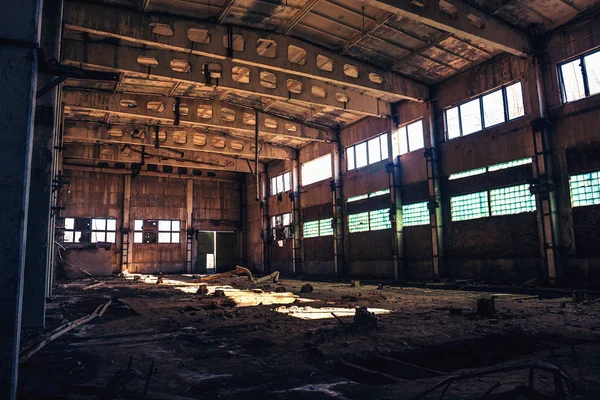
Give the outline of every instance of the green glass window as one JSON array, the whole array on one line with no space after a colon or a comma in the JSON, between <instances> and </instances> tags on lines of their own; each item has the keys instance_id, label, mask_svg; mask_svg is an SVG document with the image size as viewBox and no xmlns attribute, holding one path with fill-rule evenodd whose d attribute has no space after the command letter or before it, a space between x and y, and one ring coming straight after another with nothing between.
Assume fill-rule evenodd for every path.
<instances>
[{"instance_id":1,"label":"green glass window","mask_svg":"<svg viewBox=\"0 0 600 400\"><path fill-rule=\"evenodd\" d=\"M327 219L323 219L318 221L319 223L319 236L329 236L333 235L333 221L332 217Z\"/></svg>"},{"instance_id":2,"label":"green glass window","mask_svg":"<svg viewBox=\"0 0 600 400\"><path fill-rule=\"evenodd\" d=\"M308 222L303 223L303 237L306 238L318 237L319 235L319 221L312 221Z\"/></svg>"},{"instance_id":3,"label":"green glass window","mask_svg":"<svg viewBox=\"0 0 600 400\"><path fill-rule=\"evenodd\" d=\"M452 221L458 221L489 217L488 192L486 191L451 197L451 213Z\"/></svg>"},{"instance_id":4,"label":"green glass window","mask_svg":"<svg viewBox=\"0 0 600 400\"><path fill-rule=\"evenodd\" d=\"M491 209L491 213L493 216L500 215L517 214L527 212L532 212L536 210L535 197L530 192L529 185L525 184L497 189L490 190Z\"/></svg>"},{"instance_id":5,"label":"green glass window","mask_svg":"<svg viewBox=\"0 0 600 400\"><path fill-rule=\"evenodd\" d=\"M491 172L495 171L514 167L527 164L531 164L533 159L529 158L525 158L523 159L513 160L511 161L499 164L492 165L488 167L488 171Z\"/></svg>"},{"instance_id":6,"label":"green glass window","mask_svg":"<svg viewBox=\"0 0 600 400\"><path fill-rule=\"evenodd\" d=\"M571 206L576 207L594 205L600 204L600 171L570 176Z\"/></svg>"},{"instance_id":7,"label":"green glass window","mask_svg":"<svg viewBox=\"0 0 600 400\"><path fill-rule=\"evenodd\" d=\"M364 212L356 214L351 214L348 216L349 230L350 233L369 231L369 212Z\"/></svg>"},{"instance_id":8,"label":"green glass window","mask_svg":"<svg viewBox=\"0 0 600 400\"><path fill-rule=\"evenodd\" d=\"M471 176L473 176L483 174L486 172L486 168L484 166L483 168L479 168L462 172L456 173L449 175L449 180L453 180L465 178Z\"/></svg>"},{"instance_id":9,"label":"green glass window","mask_svg":"<svg viewBox=\"0 0 600 400\"><path fill-rule=\"evenodd\" d=\"M428 209L427 202L419 202L421 203L410 204L402 206L402 218L403 226L409 226L428 225L430 222L430 214Z\"/></svg>"},{"instance_id":10,"label":"green glass window","mask_svg":"<svg viewBox=\"0 0 600 400\"><path fill-rule=\"evenodd\" d=\"M391 224L389 216L389 208L385 209L375 210L369 212L370 230L374 231L375 230L382 230L391 228Z\"/></svg>"}]
</instances>

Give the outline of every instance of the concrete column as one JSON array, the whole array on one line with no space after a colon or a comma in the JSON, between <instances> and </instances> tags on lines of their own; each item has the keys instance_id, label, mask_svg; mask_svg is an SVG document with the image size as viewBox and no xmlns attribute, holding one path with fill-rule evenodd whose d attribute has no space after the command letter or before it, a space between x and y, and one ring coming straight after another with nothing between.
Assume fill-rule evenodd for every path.
<instances>
[{"instance_id":1,"label":"concrete column","mask_svg":"<svg viewBox=\"0 0 600 400\"><path fill-rule=\"evenodd\" d=\"M440 180L440 170L437 148L438 143L435 114L435 109L432 102L427 102L427 116L424 120L425 140L425 144L426 148L424 154L426 159L426 163L428 182L430 221L431 228L432 248L432 262L434 279L439 279L440 275L440 266L442 262L444 254L443 233L443 227L442 198Z\"/></svg>"},{"instance_id":2,"label":"concrete column","mask_svg":"<svg viewBox=\"0 0 600 400\"><path fill-rule=\"evenodd\" d=\"M131 182L132 178L130 174L127 174L123 176L124 183L123 190L123 199L121 225L121 272L129 269L129 265L132 258L132 246L134 233L131 228L130 212L131 206Z\"/></svg>"},{"instance_id":3,"label":"concrete column","mask_svg":"<svg viewBox=\"0 0 600 400\"><path fill-rule=\"evenodd\" d=\"M257 175L259 177L257 186L261 188L260 190L262 197L261 205L263 228L262 236L263 244L263 273L271 273L271 248L272 242L270 224L270 219L268 202L268 198L270 191L269 179L268 176L267 167L265 164L263 172Z\"/></svg>"},{"instance_id":4,"label":"concrete column","mask_svg":"<svg viewBox=\"0 0 600 400\"><path fill-rule=\"evenodd\" d=\"M347 274L345 256L345 226L344 221L342 163L342 151L341 144L339 140L339 132L336 132L336 141L333 142L333 155L332 159L333 165L332 200L333 212L334 236L334 272L337 276Z\"/></svg>"},{"instance_id":5,"label":"concrete column","mask_svg":"<svg viewBox=\"0 0 600 400\"><path fill-rule=\"evenodd\" d=\"M545 98L545 91L542 73L540 55L533 57L535 72L539 119L532 121L532 128L534 151L533 163L534 177L531 187L532 192L536 194L536 207L542 257L544 264L543 278L554 282L558 275L559 257L558 251L560 235L557 203L553 169L550 133L551 127L546 118L547 114Z\"/></svg>"},{"instance_id":6,"label":"concrete column","mask_svg":"<svg viewBox=\"0 0 600 400\"><path fill-rule=\"evenodd\" d=\"M40 5L39 0L25 0L12 2L3 2L2 13L3 17L0 26L0 85L3 95L0 99L0 178L4 187L0 193L0 216L5 232L0 238L0 307L2 311L0 318L0 398L10 400L16 398L23 287L26 246L34 113L37 84L37 49L39 45Z\"/></svg>"},{"instance_id":7,"label":"concrete column","mask_svg":"<svg viewBox=\"0 0 600 400\"><path fill-rule=\"evenodd\" d=\"M386 167L388 173L391 205L390 210L390 217L392 228L392 253L394 269L394 280L399 281L403 279L405 267L403 232L402 209L401 178L401 172L400 157L395 157ZM393 158L392 143L392 135L396 129L396 124L393 119L390 119L390 133L388 136L388 148Z\"/></svg>"},{"instance_id":8,"label":"concrete column","mask_svg":"<svg viewBox=\"0 0 600 400\"><path fill-rule=\"evenodd\" d=\"M300 202L299 167L298 152L296 152L296 156L292 161L292 186L293 228L293 271L295 275L302 275L302 246L301 237L302 233L301 231L302 225L300 207Z\"/></svg>"},{"instance_id":9,"label":"concrete column","mask_svg":"<svg viewBox=\"0 0 600 400\"><path fill-rule=\"evenodd\" d=\"M194 183L193 179L188 179L186 189L186 267L185 269L186 273L191 273L193 268L194 248L194 241L193 218L193 205Z\"/></svg>"},{"instance_id":10,"label":"concrete column","mask_svg":"<svg viewBox=\"0 0 600 400\"><path fill-rule=\"evenodd\" d=\"M32 145L32 160L29 197L31 204L28 217L28 235L27 239L22 321L23 327L32 328L40 328L45 326L45 306L49 273L54 261L49 256L53 253L48 249L53 246L53 239L50 235L50 222L53 172L54 136L58 123L59 107L58 98L60 89L56 87L36 100L34 133ZM60 52L62 21L62 0L47 0L44 4L42 15L43 40L41 44L47 59L60 59ZM38 90L49 84L55 77L43 74L38 80L37 88Z\"/></svg>"}]
</instances>

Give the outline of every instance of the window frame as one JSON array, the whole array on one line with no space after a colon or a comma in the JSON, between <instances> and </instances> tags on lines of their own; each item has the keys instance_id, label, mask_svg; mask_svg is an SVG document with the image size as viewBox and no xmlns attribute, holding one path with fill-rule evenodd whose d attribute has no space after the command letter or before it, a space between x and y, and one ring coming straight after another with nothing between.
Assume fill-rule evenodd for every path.
<instances>
[{"instance_id":1,"label":"window frame","mask_svg":"<svg viewBox=\"0 0 600 400\"><path fill-rule=\"evenodd\" d=\"M300 165L300 182L303 188L304 187L324 181L332 178L333 176L332 153L328 153L308 161ZM325 159L325 158L329 159L328 168L329 173L327 177L310 182L305 184L305 176L304 169L306 165L320 159Z\"/></svg>"},{"instance_id":2,"label":"window frame","mask_svg":"<svg viewBox=\"0 0 600 400\"><path fill-rule=\"evenodd\" d=\"M523 82L519 79L479 94L468 99L447 107L443 111L445 136L445 140L452 140L457 139L477 133L525 117L527 114L523 89ZM502 122L486 126L485 121L485 115L483 103L483 98L498 91L502 91L504 121ZM464 135L463 120L460 107L473 101L478 100L481 125L481 129L475 131ZM510 119L509 105L508 102L507 88L520 83L521 87L521 95L523 106L523 115ZM459 134L458 136L450 138L449 136L447 112L453 109L457 109Z\"/></svg>"},{"instance_id":3,"label":"window frame","mask_svg":"<svg viewBox=\"0 0 600 400\"><path fill-rule=\"evenodd\" d=\"M276 175L270 178L270 196L275 196L279 194L288 192L292 190L292 180L291 171L286 171L286 172ZM283 190L279 190L277 183L277 178L281 177L282 181ZM285 187L286 179L286 175L289 175L288 179L289 183L289 187L287 190ZM273 184L275 181L275 185Z\"/></svg>"},{"instance_id":4,"label":"window frame","mask_svg":"<svg viewBox=\"0 0 600 400\"><path fill-rule=\"evenodd\" d=\"M116 218L102 217L64 217L64 222L65 228L63 228L61 243L70 243L79 244L83 243L87 244L100 243L107 243L116 244L117 240L117 233L118 231ZM77 229L77 220L83 221L87 220L87 224L89 225L89 229ZM104 229L94 229L93 222L95 220L104 220ZM104 233L105 241L93 241L94 233ZM80 237L86 237L89 239L82 241L76 241L75 236L76 231L80 233ZM68 219L73 219L73 229L66 229L66 223ZM68 231L72 233L72 241L65 241L65 235ZM109 229L109 221L114 221L115 229L113 230ZM109 242L108 238L108 234L114 234L114 240Z\"/></svg>"},{"instance_id":5,"label":"window frame","mask_svg":"<svg viewBox=\"0 0 600 400\"><path fill-rule=\"evenodd\" d=\"M350 146L346 147L346 172L357 170L373 165L380 162L389 160L390 156L389 135L388 131L378 134L365 140L358 142ZM366 150L367 164L359 167L356 166L357 160L356 151L356 147L365 144ZM373 140L378 138L380 159L376 161L370 161L370 153L369 142L373 141ZM352 151L353 157L353 166L354 167L350 168L349 158L348 155L350 151ZM387 154L384 158L382 140L386 141L385 142L385 147L387 150Z\"/></svg>"},{"instance_id":6,"label":"window frame","mask_svg":"<svg viewBox=\"0 0 600 400\"><path fill-rule=\"evenodd\" d=\"M334 232L333 223L333 217L315 220L307 221L303 222L302 231L302 239L309 239L313 238L322 237L333 236ZM316 235L305 236L305 228L306 224L316 224ZM329 224L329 228L324 227L323 225L326 225ZM326 233L323 232L324 229L326 229Z\"/></svg>"},{"instance_id":7,"label":"window frame","mask_svg":"<svg viewBox=\"0 0 600 400\"><path fill-rule=\"evenodd\" d=\"M158 219L134 219L133 238L133 243L136 245L154 245L158 244L163 245L167 244L181 245L182 220ZM156 229L144 229L144 220L152 224L156 221ZM155 240L147 242L144 240L146 232L155 234ZM159 237L162 232L162 234L169 233L169 242L159 241ZM161 230L160 226L162 222L169 222L169 230ZM175 222L179 224L179 230L173 230L173 223ZM141 221L141 229L137 228L136 221ZM173 234L177 234L178 239L177 241L173 241ZM138 234L141 234L141 241L138 240Z\"/></svg>"},{"instance_id":8,"label":"window frame","mask_svg":"<svg viewBox=\"0 0 600 400\"><path fill-rule=\"evenodd\" d=\"M290 227L294 226L293 214L291 211L286 213L277 214L271 216L271 238L274 240L287 240L292 239L292 231ZM285 218L289 214L289 223L285 225ZM277 219L281 219L281 223L277 223ZM278 237L282 235L283 239ZM281 235L278 235L279 232Z\"/></svg>"},{"instance_id":9,"label":"window frame","mask_svg":"<svg viewBox=\"0 0 600 400\"><path fill-rule=\"evenodd\" d=\"M422 117L400 125L395 129L398 134L397 147L397 155L400 156L425 148L425 126L423 122L424 119ZM420 122L421 126L422 138L423 146L415 149L411 149L409 137L409 127ZM401 144L402 142L400 133L403 129L404 133L403 135L406 145L407 151L403 153ZM392 156L394 156L394 149L392 149ZM393 139L392 144L393 146Z\"/></svg>"},{"instance_id":10,"label":"window frame","mask_svg":"<svg viewBox=\"0 0 600 400\"><path fill-rule=\"evenodd\" d=\"M390 210L390 208L385 208L383 209L370 210L352 214L348 214L347 222L347 226L348 234L385 230L392 228ZM365 216L366 213L366 229L357 230L351 231L351 220L361 218ZM372 222L377 219L373 215L372 217L372 213L376 213L383 214L387 213L387 217L385 226L375 226L375 230L373 227Z\"/></svg>"},{"instance_id":11,"label":"window frame","mask_svg":"<svg viewBox=\"0 0 600 400\"><path fill-rule=\"evenodd\" d=\"M585 63L585 57L595 54L600 52L600 47L589 50L576 56L567 59L557 64L557 70L560 93L562 104L564 104L576 102L592 96L600 95L600 92L592 94L590 94L589 81L587 73L587 69ZM570 101L567 100L566 91L562 69L563 66L577 60L579 60L579 66L581 70L582 77L584 89L584 96L578 99Z\"/></svg>"}]
</instances>

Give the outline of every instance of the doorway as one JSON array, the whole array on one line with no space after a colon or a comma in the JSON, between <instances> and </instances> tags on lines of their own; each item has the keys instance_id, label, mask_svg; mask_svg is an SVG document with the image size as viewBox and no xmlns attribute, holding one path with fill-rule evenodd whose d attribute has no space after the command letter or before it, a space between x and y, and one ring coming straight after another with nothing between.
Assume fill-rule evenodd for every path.
<instances>
[{"instance_id":1,"label":"doorway","mask_svg":"<svg viewBox=\"0 0 600 400\"><path fill-rule=\"evenodd\" d=\"M197 252L196 273L219 273L229 271L235 269L235 232L197 231Z\"/></svg>"}]
</instances>

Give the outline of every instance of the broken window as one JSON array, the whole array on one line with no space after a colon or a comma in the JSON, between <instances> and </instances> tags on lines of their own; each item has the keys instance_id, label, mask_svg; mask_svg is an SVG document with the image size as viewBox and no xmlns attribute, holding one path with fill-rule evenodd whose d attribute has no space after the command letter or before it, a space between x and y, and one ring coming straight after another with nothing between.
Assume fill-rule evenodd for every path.
<instances>
[{"instance_id":1,"label":"broken window","mask_svg":"<svg viewBox=\"0 0 600 400\"><path fill-rule=\"evenodd\" d=\"M333 235L333 218L328 218L324 219L305 222L303 226L303 238L308 238L329 236Z\"/></svg>"},{"instance_id":2,"label":"broken window","mask_svg":"<svg viewBox=\"0 0 600 400\"><path fill-rule=\"evenodd\" d=\"M352 233L370 231L382 230L391 228L390 213L390 208L375 210L355 214L351 214L348 216L349 232Z\"/></svg>"},{"instance_id":3,"label":"broken window","mask_svg":"<svg viewBox=\"0 0 600 400\"><path fill-rule=\"evenodd\" d=\"M569 180L571 196L571 203L572 207L596 205L600 204L600 171L570 176Z\"/></svg>"},{"instance_id":4,"label":"broken window","mask_svg":"<svg viewBox=\"0 0 600 400\"><path fill-rule=\"evenodd\" d=\"M349 233L363 232L369 230L369 212L361 212L363 213L351 214L348 215Z\"/></svg>"},{"instance_id":5,"label":"broken window","mask_svg":"<svg viewBox=\"0 0 600 400\"><path fill-rule=\"evenodd\" d=\"M292 213L283 213L285 214L276 215L271 217L272 238L276 241L290 239L292 239L292 232L291 228L292 220Z\"/></svg>"},{"instance_id":6,"label":"broken window","mask_svg":"<svg viewBox=\"0 0 600 400\"><path fill-rule=\"evenodd\" d=\"M531 194L528 184L523 184L521 185L513 186L490 190L490 196L491 216L501 215L516 214L527 212L532 212L536 210L535 199L534 195Z\"/></svg>"},{"instance_id":7,"label":"broken window","mask_svg":"<svg viewBox=\"0 0 600 400\"><path fill-rule=\"evenodd\" d=\"M179 220L134 220L134 243L180 243L181 224Z\"/></svg>"},{"instance_id":8,"label":"broken window","mask_svg":"<svg viewBox=\"0 0 600 400\"><path fill-rule=\"evenodd\" d=\"M470 100L459 105L448 109L444 111L447 139L451 139L471 134L479 131L520 117L525 114L521 82L516 82Z\"/></svg>"},{"instance_id":9,"label":"broken window","mask_svg":"<svg viewBox=\"0 0 600 400\"><path fill-rule=\"evenodd\" d=\"M393 157L424 148L423 123L421 119L417 121L401 127L392 135Z\"/></svg>"},{"instance_id":10,"label":"broken window","mask_svg":"<svg viewBox=\"0 0 600 400\"><path fill-rule=\"evenodd\" d=\"M291 190L291 173L289 171L285 173L271 178L271 195L275 195L281 193L286 192Z\"/></svg>"},{"instance_id":11,"label":"broken window","mask_svg":"<svg viewBox=\"0 0 600 400\"><path fill-rule=\"evenodd\" d=\"M402 221L404 227L409 226L428 225L430 222L430 215L427 202L419 202L421 203L407 204L402 206Z\"/></svg>"},{"instance_id":12,"label":"broken window","mask_svg":"<svg viewBox=\"0 0 600 400\"><path fill-rule=\"evenodd\" d=\"M561 90L564 103L574 101L593 95L600 93L600 51L596 51L582 55L571 61L564 63L559 66L559 75L561 83Z\"/></svg>"},{"instance_id":13,"label":"broken window","mask_svg":"<svg viewBox=\"0 0 600 400\"><path fill-rule=\"evenodd\" d=\"M347 159L347 169L348 171L379 162L383 160L387 160L389 156L387 132L367 141L351 146L346 149Z\"/></svg>"},{"instance_id":14,"label":"broken window","mask_svg":"<svg viewBox=\"0 0 600 400\"><path fill-rule=\"evenodd\" d=\"M100 242L109 243L116 243L116 219L98 218L65 218L63 238L63 243L96 243Z\"/></svg>"},{"instance_id":15,"label":"broken window","mask_svg":"<svg viewBox=\"0 0 600 400\"><path fill-rule=\"evenodd\" d=\"M489 213L488 192L484 190L483 192L471 193L469 194L451 197L451 215L452 221L460 221L488 217Z\"/></svg>"},{"instance_id":16,"label":"broken window","mask_svg":"<svg viewBox=\"0 0 600 400\"><path fill-rule=\"evenodd\" d=\"M307 185L331 178L332 176L331 154L330 153L323 156L307 162L301 165L301 173L302 185L306 186Z\"/></svg>"}]
</instances>

